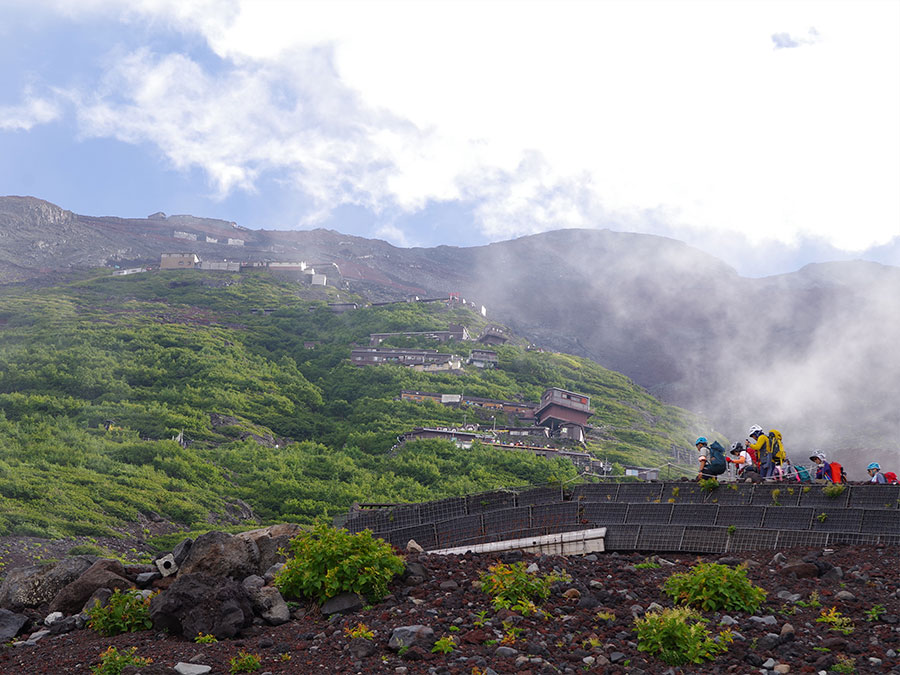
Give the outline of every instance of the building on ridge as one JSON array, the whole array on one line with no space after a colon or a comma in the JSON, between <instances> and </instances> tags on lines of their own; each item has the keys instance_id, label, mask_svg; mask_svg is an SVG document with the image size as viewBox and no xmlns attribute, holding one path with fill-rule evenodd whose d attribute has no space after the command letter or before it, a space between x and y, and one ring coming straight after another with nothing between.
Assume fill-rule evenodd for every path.
<instances>
[{"instance_id":1,"label":"building on ridge","mask_svg":"<svg viewBox=\"0 0 900 675\"><path fill-rule=\"evenodd\" d=\"M537 424L549 428L552 436L564 438L584 443L587 420L591 415L590 400L588 396L558 388L547 388L541 396L541 402L535 414Z\"/></svg>"}]
</instances>

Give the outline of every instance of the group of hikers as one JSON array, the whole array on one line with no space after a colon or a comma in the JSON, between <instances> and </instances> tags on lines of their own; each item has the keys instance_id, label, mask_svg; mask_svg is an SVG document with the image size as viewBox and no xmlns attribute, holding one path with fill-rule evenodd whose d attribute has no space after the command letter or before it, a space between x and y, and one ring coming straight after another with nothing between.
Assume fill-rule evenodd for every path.
<instances>
[{"instance_id":1,"label":"group of hikers","mask_svg":"<svg viewBox=\"0 0 900 675\"><path fill-rule=\"evenodd\" d=\"M781 433L774 429L766 433L760 425L752 425L749 430L747 440L732 443L729 452L717 440L710 443L706 437L697 438L695 445L699 454L700 469L696 480L713 479L725 473L729 463L735 466L738 478L755 482L766 480L782 481L788 479L804 482L818 481L832 483L846 483L847 478L843 468L838 462L828 462L822 450L816 450L808 457L814 466L792 465L785 452ZM899 483L897 476L894 472L882 472L878 462L871 462L867 468L871 483Z\"/></svg>"}]
</instances>

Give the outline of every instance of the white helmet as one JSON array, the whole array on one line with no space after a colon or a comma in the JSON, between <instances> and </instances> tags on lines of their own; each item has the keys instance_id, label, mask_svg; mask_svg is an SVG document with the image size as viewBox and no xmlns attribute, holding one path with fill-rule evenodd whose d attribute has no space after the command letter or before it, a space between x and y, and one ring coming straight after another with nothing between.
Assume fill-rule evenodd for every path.
<instances>
[{"instance_id":1,"label":"white helmet","mask_svg":"<svg viewBox=\"0 0 900 675\"><path fill-rule=\"evenodd\" d=\"M820 450L815 450L811 456L810 455L810 460L813 460L818 459L824 462L826 461L826 458L824 453Z\"/></svg>"},{"instance_id":2,"label":"white helmet","mask_svg":"<svg viewBox=\"0 0 900 675\"><path fill-rule=\"evenodd\" d=\"M753 436L756 433L762 433L762 427L758 425L754 425L750 427L748 434L749 436Z\"/></svg>"}]
</instances>

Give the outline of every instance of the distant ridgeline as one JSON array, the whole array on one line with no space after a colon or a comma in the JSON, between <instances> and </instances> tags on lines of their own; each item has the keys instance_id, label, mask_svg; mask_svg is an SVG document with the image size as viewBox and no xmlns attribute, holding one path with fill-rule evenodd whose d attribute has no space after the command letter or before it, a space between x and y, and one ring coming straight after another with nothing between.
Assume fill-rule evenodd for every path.
<instances>
[{"instance_id":1,"label":"distant ridgeline","mask_svg":"<svg viewBox=\"0 0 900 675\"><path fill-rule=\"evenodd\" d=\"M365 299L328 286L315 288L264 268L240 270L155 270L125 275L104 274L50 287L0 286L0 534L25 533L43 536L110 534L127 521L156 516L188 526L235 520L233 504L248 504L258 520L305 522L346 511L355 501L409 502L452 497L512 485L576 478L576 454L597 474L600 461L618 474L632 467L656 467L667 463L672 447L688 448L698 433L710 433L708 424L689 412L660 403L627 378L584 359L535 349L485 319L478 307L448 297L439 301L367 305ZM430 372L387 359L369 367L356 367L351 355L360 347L458 356L460 366L451 372ZM400 437L421 430L464 429L476 423L493 440L462 449L453 439ZM459 392L455 394L423 394L416 400L411 392Z\"/></svg>"},{"instance_id":2,"label":"distant ridgeline","mask_svg":"<svg viewBox=\"0 0 900 675\"><path fill-rule=\"evenodd\" d=\"M700 553L720 553L772 548L823 547L842 544L900 546L900 486L867 484L848 486L837 494L820 485L731 483L709 491L692 482L633 482L558 486L534 486L486 492L457 498L413 504L381 505L371 509L357 504L342 523L353 532L367 529L403 550L411 539L428 551L606 527L605 549L616 551L676 551Z\"/></svg>"}]
</instances>

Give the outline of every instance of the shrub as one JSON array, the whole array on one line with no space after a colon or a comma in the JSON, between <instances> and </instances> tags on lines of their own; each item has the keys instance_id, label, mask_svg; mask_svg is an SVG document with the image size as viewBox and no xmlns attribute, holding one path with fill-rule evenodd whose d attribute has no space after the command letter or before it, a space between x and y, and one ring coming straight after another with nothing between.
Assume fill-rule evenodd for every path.
<instances>
[{"instance_id":1,"label":"shrub","mask_svg":"<svg viewBox=\"0 0 900 675\"><path fill-rule=\"evenodd\" d=\"M362 638L370 640L374 639L374 632L364 623L360 622L354 627L345 627L344 632L347 637L354 638Z\"/></svg>"},{"instance_id":2,"label":"shrub","mask_svg":"<svg viewBox=\"0 0 900 675\"><path fill-rule=\"evenodd\" d=\"M148 629L152 627L149 611L150 600L143 597L139 591L133 590L122 591L116 588L106 606L96 605L88 611L90 628L107 637L127 632L134 632Z\"/></svg>"},{"instance_id":3,"label":"shrub","mask_svg":"<svg viewBox=\"0 0 900 675\"><path fill-rule=\"evenodd\" d=\"M534 600L542 600L549 597L551 585L557 581L569 580L567 576L554 574L541 576L527 572L525 562L520 562L510 565L500 563L490 566L487 572L481 574L482 590L492 597L492 603L495 609L509 609L526 615L536 611Z\"/></svg>"},{"instance_id":4,"label":"shrub","mask_svg":"<svg viewBox=\"0 0 900 675\"><path fill-rule=\"evenodd\" d=\"M230 660L230 673L232 674L253 672L257 670L261 667L261 663L260 659L257 655L240 650L238 654Z\"/></svg>"},{"instance_id":5,"label":"shrub","mask_svg":"<svg viewBox=\"0 0 900 675\"><path fill-rule=\"evenodd\" d=\"M720 633L717 641L704 626L705 621L695 610L685 607L665 608L659 612L649 612L642 618L635 618L635 630L638 635L638 650L656 655L667 664L676 666L691 663L698 664L712 659L718 654L726 651L733 638L729 630Z\"/></svg>"},{"instance_id":6,"label":"shrub","mask_svg":"<svg viewBox=\"0 0 900 675\"><path fill-rule=\"evenodd\" d=\"M846 489L846 485L842 484L831 484L823 487L823 492L827 497L832 498L837 498L844 493Z\"/></svg>"},{"instance_id":7,"label":"shrub","mask_svg":"<svg viewBox=\"0 0 900 675\"><path fill-rule=\"evenodd\" d=\"M201 632L194 638L194 642L200 644L211 644L219 642L215 636L216 635L209 634L205 634Z\"/></svg>"},{"instance_id":8,"label":"shrub","mask_svg":"<svg viewBox=\"0 0 900 675\"><path fill-rule=\"evenodd\" d=\"M132 647L126 652L119 653L115 647L111 646L100 655L100 663L91 669L92 675L119 675L126 666L133 665L139 667L152 663L150 658L135 657L136 647Z\"/></svg>"},{"instance_id":9,"label":"shrub","mask_svg":"<svg viewBox=\"0 0 900 675\"><path fill-rule=\"evenodd\" d=\"M446 654L451 653L456 645L454 638L449 636L445 636L435 641L435 642L431 650L434 653L439 653Z\"/></svg>"},{"instance_id":10,"label":"shrub","mask_svg":"<svg viewBox=\"0 0 900 675\"><path fill-rule=\"evenodd\" d=\"M275 584L284 595L291 598L307 597L322 602L342 592L358 592L371 601L381 600L387 593L387 585L393 577L404 570L404 560L393 552L391 546L382 540L374 538L368 530L354 535L343 529L336 529L319 522L310 531L301 533L290 542L287 562L276 577Z\"/></svg>"},{"instance_id":11,"label":"shrub","mask_svg":"<svg viewBox=\"0 0 900 675\"><path fill-rule=\"evenodd\" d=\"M842 615L834 606L829 610L822 609L819 617L815 620L818 622L829 624L832 630L848 635L854 632L855 626L850 618Z\"/></svg>"},{"instance_id":12,"label":"shrub","mask_svg":"<svg viewBox=\"0 0 900 675\"><path fill-rule=\"evenodd\" d=\"M667 579L662 589L677 602L706 611L756 611L765 598L766 591L752 584L746 576L746 568L742 566L736 568L714 563L698 563L689 572L674 574Z\"/></svg>"}]
</instances>

